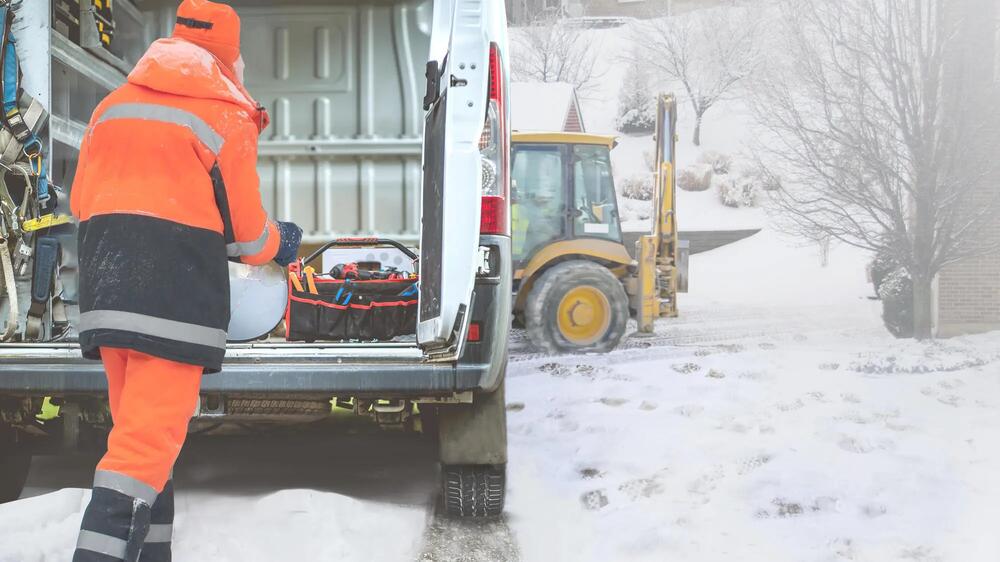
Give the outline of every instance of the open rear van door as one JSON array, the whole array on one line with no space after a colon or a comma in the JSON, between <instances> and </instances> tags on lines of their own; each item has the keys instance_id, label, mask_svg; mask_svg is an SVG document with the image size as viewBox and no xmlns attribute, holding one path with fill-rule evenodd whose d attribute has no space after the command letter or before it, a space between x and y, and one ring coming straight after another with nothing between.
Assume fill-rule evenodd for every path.
<instances>
[{"instance_id":1,"label":"open rear van door","mask_svg":"<svg viewBox=\"0 0 1000 562\"><path fill-rule=\"evenodd\" d=\"M454 358L462 347L477 267L483 168L479 146L487 109L490 43L487 33L486 16L487 0L435 0L429 62L427 66L427 92L423 103L426 111L423 158L420 289L417 341L427 351L446 350L446 358Z\"/></svg>"}]
</instances>

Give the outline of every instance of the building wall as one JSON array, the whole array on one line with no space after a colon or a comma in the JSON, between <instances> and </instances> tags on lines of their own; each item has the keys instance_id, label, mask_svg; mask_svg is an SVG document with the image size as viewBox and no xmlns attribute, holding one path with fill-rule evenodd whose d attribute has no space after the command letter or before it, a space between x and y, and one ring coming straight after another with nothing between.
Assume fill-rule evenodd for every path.
<instances>
[{"instance_id":1,"label":"building wall","mask_svg":"<svg viewBox=\"0 0 1000 562\"><path fill-rule=\"evenodd\" d=\"M579 104L574 94L574 98L569 108L563 129L566 132L586 132L585 127L579 107Z\"/></svg>"},{"instance_id":2,"label":"building wall","mask_svg":"<svg viewBox=\"0 0 1000 562\"><path fill-rule=\"evenodd\" d=\"M963 29L964 43L952 64L956 73L960 70L965 91L971 94L973 107L983 126L979 133L982 137L969 149L981 161L994 163L993 169L986 168L990 178L973 203L979 206L993 205L1000 195L1000 166L995 165L1000 158L1000 11L995 0L949 0ZM938 278L938 335L945 337L1000 329L1000 251L975 258L967 259L944 270ZM1000 238L1000 215L994 219L989 236Z\"/></svg>"}]
</instances>

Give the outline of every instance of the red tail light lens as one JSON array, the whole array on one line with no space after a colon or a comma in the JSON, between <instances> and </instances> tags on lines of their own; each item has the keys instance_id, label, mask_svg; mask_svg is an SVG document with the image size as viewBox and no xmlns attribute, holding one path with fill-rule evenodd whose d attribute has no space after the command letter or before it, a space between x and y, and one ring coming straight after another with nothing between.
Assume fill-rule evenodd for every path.
<instances>
[{"instance_id":1,"label":"red tail light lens","mask_svg":"<svg viewBox=\"0 0 1000 562\"><path fill-rule=\"evenodd\" d=\"M509 142L505 119L506 105L503 70L498 46L492 43L489 56L488 105L483 129L480 139L482 173L481 234L510 235L508 205L509 207L509 172L508 168Z\"/></svg>"}]
</instances>

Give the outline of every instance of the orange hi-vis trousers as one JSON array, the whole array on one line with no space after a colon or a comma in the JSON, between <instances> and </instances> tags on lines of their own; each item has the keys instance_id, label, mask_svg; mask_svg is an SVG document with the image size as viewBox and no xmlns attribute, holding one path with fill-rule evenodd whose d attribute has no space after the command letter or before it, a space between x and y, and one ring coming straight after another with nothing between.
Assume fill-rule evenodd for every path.
<instances>
[{"instance_id":1,"label":"orange hi-vis trousers","mask_svg":"<svg viewBox=\"0 0 1000 562\"><path fill-rule=\"evenodd\" d=\"M163 359L132 350L102 347L101 356L107 374L110 408L114 424L108 439L107 452L97 466L97 470L119 474L146 484L158 493L163 490L186 438L189 423L197 404L203 367Z\"/></svg>"}]
</instances>

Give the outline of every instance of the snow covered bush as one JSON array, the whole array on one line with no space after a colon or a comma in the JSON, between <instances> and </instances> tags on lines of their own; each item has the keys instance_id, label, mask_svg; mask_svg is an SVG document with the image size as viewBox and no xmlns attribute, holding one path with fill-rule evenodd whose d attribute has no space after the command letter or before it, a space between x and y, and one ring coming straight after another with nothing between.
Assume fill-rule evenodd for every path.
<instances>
[{"instance_id":1,"label":"snow covered bush","mask_svg":"<svg viewBox=\"0 0 1000 562\"><path fill-rule=\"evenodd\" d=\"M733 165L733 159L730 155L714 151L706 151L700 155L698 162L704 164L711 166L714 174L729 174Z\"/></svg>"},{"instance_id":2,"label":"snow covered bush","mask_svg":"<svg viewBox=\"0 0 1000 562\"><path fill-rule=\"evenodd\" d=\"M760 192L760 184L756 175L747 171L743 171L737 174L723 174L715 175L712 183L717 191L721 202L726 206L736 208L757 206Z\"/></svg>"},{"instance_id":3,"label":"snow covered bush","mask_svg":"<svg viewBox=\"0 0 1000 562\"><path fill-rule=\"evenodd\" d=\"M715 176L712 183L717 191L722 204L728 207L737 208L741 206L741 197L739 188L735 179L727 175L723 176Z\"/></svg>"},{"instance_id":4,"label":"snow covered bush","mask_svg":"<svg viewBox=\"0 0 1000 562\"><path fill-rule=\"evenodd\" d=\"M711 166L704 164L695 164L682 169L678 172L677 181L677 186L681 189L686 191L697 192L706 191L711 187L713 178L713 172Z\"/></svg>"},{"instance_id":5,"label":"snow covered bush","mask_svg":"<svg viewBox=\"0 0 1000 562\"><path fill-rule=\"evenodd\" d=\"M900 267L891 272L881 281L878 292L882 301L883 313L883 321L887 329L897 338L910 338L914 336L913 309L913 285L911 277L905 269Z\"/></svg>"},{"instance_id":6,"label":"snow covered bush","mask_svg":"<svg viewBox=\"0 0 1000 562\"><path fill-rule=\"evenodd\" d=\"M616 129L626 134L637 134L653 132L655 126L656 110L649 82L648 72L644 72L637 63L631 63L628 68L620 86L619 95L618 113L616 121Z\"/></svg>"},{"instance_id":7,"label":"snow covered bush","mask_svg":"<svg viewBox=\"0 0 1000 562\"><path fill-rule=\"evenodd\" d=\"M654 180L651 174L630 176L621 182L621 193L624 197L635 200L646 201L652 200L654 193Z\"/></svg>"},{"instance_id":8,"label":"snow covered bush","mask_svg":"<svg viewBox=\"0 0 1000 562\"><path fill-rule=\"evenodd\" d=\"M882 282L891 274L901 267L897 260L891 255L885 252L879 252L873 259L868 268L869 279L872 284L876 294L880 294Z\"/></svg>"}]
</instances>

